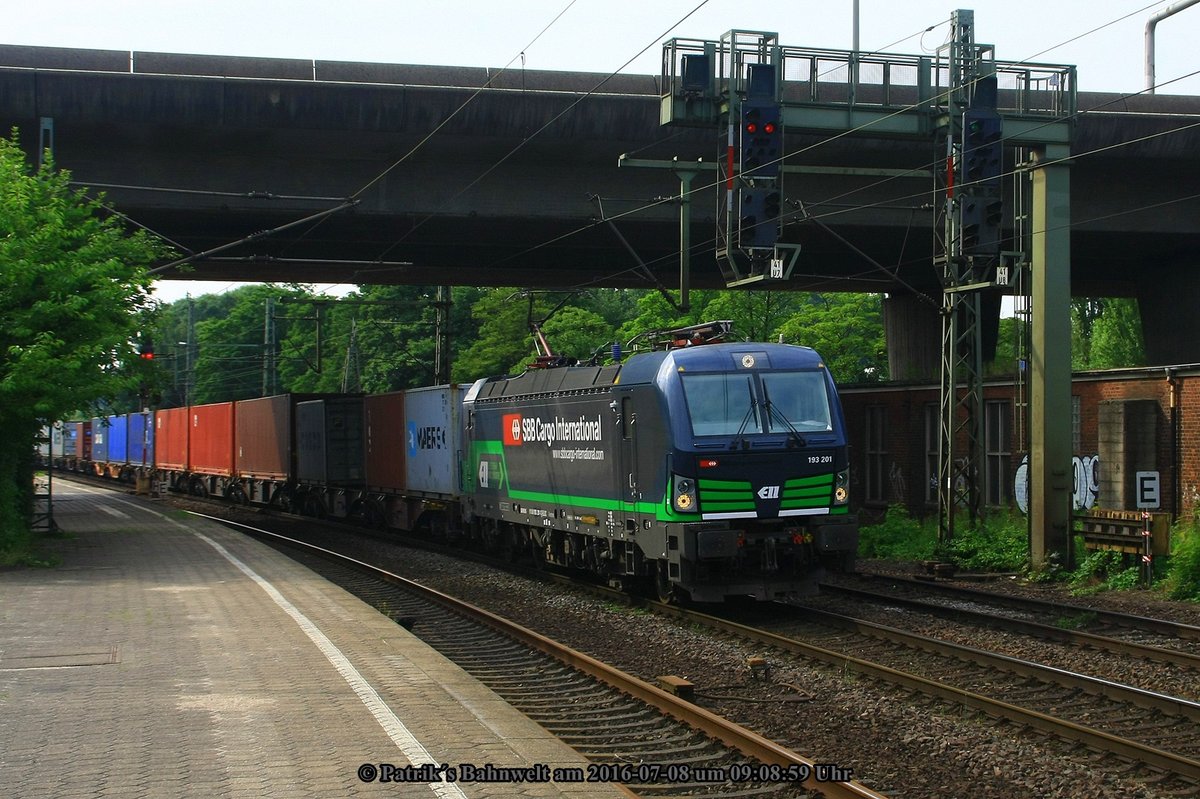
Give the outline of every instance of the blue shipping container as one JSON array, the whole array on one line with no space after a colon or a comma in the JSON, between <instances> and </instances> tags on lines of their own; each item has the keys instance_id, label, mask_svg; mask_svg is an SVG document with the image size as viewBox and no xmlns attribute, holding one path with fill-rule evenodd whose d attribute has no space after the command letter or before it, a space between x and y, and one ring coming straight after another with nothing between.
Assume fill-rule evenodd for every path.
<instances>
[{"instance_id":1,"label":"blue shipping container","mask_svg":"<svg viewBox=\"0 0 1200 799\"><path fill-rule=\"evenodd\" d=\"M128 421L126 415L122 414L107 417L108 427L106 431L107 446L106 461L110 463L126 463L128 458ZM99 459L94 457L94 461Z\"/></svg>"},{"instance_id":2,"label":"blue shipping container","mask_svg":"<svg viewBox=\"0 0 1200 799\"><path fill-rule=\"evenodd\" d=\"M128 463L133 466L151 465L153 449L153 429L152 418L148 413L142 412L129 413L127 419L128 447Z\"/></svg>"},{"instance_id":3,"label":"blue shipping container","mask_svg":"<svg viewBox=\"0 0 1200 799\"><path fill-rule=\"evenodd\" d=\"M104 417L93 417L91 421L92 438L91 455L91 461L98 463L108 462L108 454L109 428Z\"/></svg>"}]
</instances>

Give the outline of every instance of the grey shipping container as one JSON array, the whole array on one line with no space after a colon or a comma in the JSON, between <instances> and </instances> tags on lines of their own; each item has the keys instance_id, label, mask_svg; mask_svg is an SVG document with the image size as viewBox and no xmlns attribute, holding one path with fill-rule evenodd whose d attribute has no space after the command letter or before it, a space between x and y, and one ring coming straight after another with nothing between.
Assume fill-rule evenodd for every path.
<instances>
[{"instance_id":1,"label":"grey shipping container","mask_svg":"<svg viewBox=\"0 0 1200 799\"><path fill-rule=\"evenodd\" d=\"M298 482L342 486L361 485L364 480L364 442L363 401L361 397L325 399L296 403L297 476Z\"/></svg>"}]
</instances>

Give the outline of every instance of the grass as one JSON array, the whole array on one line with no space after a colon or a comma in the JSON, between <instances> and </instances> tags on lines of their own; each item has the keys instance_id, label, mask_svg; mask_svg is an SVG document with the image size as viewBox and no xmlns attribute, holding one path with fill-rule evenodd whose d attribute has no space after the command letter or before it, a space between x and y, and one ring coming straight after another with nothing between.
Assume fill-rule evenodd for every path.
<instances>
[{"instance_id":1,"label":"grass","mask_svg":"<svg viewBox=\"0 0 1200 799\"><path fill-rule=\"evenodd\" d=\"M1096 551L1077 559L1078 565L1073 572L1065 572L1056 561L1034 567L1029 566L1027 523L1023 514L998 512L984 518L977 527L956 526L956 539L945 546L938 545L937 518L915 519L901 506L891 506L879 524L861 526L858 557L915 561L926 560L945 560L955 563L960 569L981 572L1023 572L1031 582L1066 580L1070 592L1080 595L1135 589L1141 586L1141 571L1136 562L1125 560L1119 553ZM1172 529L1171 556L1155 560L1155 586L1172 600L1200 601L1200 520L1192 519L1176 524Z\"/></svg>"},{"instance_id":2,"label":"grass","mask_svg":"<svg viewBox=\"0 0 1200 799\"><path fill-rule=\"evenodd\" d=\"M975 529L956 527L956 538L946 546L939 546L936 518L915 519L902 506L891 506L880 524L863 526L860 531L859 557L908 560L950 560L964 570L988 572L1011 572L1023 569L1028 559L1028 541L1025 518L1019 515L998 513L986 518Z\"/></svg>"}]
</instances>

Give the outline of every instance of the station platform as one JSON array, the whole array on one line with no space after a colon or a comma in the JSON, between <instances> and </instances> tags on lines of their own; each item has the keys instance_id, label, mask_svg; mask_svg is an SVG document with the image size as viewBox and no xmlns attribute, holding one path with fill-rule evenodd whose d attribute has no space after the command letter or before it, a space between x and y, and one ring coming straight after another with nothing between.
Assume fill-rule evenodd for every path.
<instances>
[{"instance_id":1,"label":"station platform","mask_svg":"<svg viewBox=\"0 0 1200 799\"><path fill-rule=\"evenodd\" d=\"M427 797L628 797L619 785L543 781L556 768L587 768L584 759L414 636L355 597L273 550L217 524L141 498L56 480L53 517L65 535L46 546L62 559L58 567L0 569L0 795L18 797ZM490 763L497 781L455 779L429 765L476 768L477 778Z\"/></svg>"}]
</instances>

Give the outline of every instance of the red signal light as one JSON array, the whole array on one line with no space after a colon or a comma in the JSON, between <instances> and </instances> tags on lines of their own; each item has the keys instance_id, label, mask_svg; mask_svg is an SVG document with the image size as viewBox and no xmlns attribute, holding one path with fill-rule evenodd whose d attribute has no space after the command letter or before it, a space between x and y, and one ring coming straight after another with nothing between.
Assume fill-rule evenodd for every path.
<instances>
[{"instance_id":1,"label":"red signal light","mask_svg":"<svg viewBox=\"0 0 1200 799\"><path fill-rule=\"evenodd\" d=\"M153 360L155 354L151 351L149 352L141 352L138 356L142 359L149 360Z\"/></svg>"},{"instance_id":2,"label":"red signal light","mask_svg":"<svg viewBox=\"0 0 1200 799\"><path fill-rule=\"evenodd\" d=\"M767 134L771 134L775 133L776 129L776 125L772 122L767 122L764 126L764 132Z\"/></svg>"},{"instance_id":3,"label":"red signal light","mask_svg":"<svg viewBox=\"0 0 1200 799\"><path fill-rule=\"evenodd\" d=\"M753 135L753 134L757 133L757 123L751 122L746 124L746 132Z\"/></svg>"}]
</instances>

